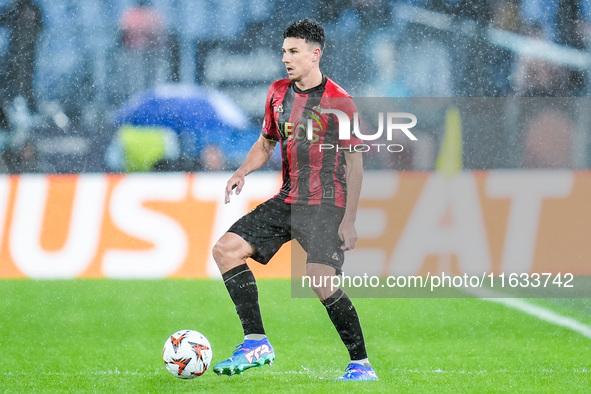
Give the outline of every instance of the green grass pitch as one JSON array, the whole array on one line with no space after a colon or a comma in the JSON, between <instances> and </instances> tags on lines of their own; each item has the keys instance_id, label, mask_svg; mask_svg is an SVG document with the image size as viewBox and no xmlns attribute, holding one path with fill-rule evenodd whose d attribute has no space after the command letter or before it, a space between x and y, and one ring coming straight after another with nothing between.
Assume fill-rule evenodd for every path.
<instances>
[{"instance_id":1,"label":"green grass pitch","mask_svg":"<svg viewBox=\"0 0 591 394\"><path fill-rule=\"evenodd\" d=\"M320 303L314 299L291 299L289 280L259 280L259 286L263 318L277 357L272 367L256 368L231 378L208 371L201 377L186 381L175 378L166 371L161 358L163 344L169 335L180 329L195 329L207 336L213 347L213 363L226 359L242 338L240 324L222 282L213 280L116 281L108 280L38 281L26 280L2 280L0 286L0 392L71 392L174 393L203 391L220 392L330 392L589 392L591 388L591 339L502 305L475 299L354 299L364 329L370 359L380 379L376 382L334 382L333 378L342 374L348 360L346 351ZM589 299L534 301L572 317L591 325Z\"/></svg>"}]
</instances>

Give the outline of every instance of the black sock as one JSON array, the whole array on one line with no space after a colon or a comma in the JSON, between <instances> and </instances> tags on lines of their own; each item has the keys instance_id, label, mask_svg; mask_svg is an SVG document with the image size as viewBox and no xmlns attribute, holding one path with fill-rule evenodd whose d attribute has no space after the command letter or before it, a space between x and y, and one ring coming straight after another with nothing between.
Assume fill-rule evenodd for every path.
<instances>
[{"instance_id":1,"label":"black sock","mask_svg":"<svg viewBox=\"0 0 591 394\"><path fill-rule=\"evenodd\" d=\"M325 307L332 322L339 334L349 353L351 360L361 360L367 358L365 344L361 327L357 313L351 301L342 289L338 289L331 297L321 301Z\"/></svg>"},{"instance_id":2,"label":"black sock","mask_svg":"<svg viewBox=\"0 0 591 394\"><path fill-rule=\"evenodd\" d=\"M236 307L236 310L242 324L245 336L251 334L265 334L258 299L258 290L255 278L252 272L246 263L230 270L222 275L227 289Z\"/></svg>"}]
</instances>

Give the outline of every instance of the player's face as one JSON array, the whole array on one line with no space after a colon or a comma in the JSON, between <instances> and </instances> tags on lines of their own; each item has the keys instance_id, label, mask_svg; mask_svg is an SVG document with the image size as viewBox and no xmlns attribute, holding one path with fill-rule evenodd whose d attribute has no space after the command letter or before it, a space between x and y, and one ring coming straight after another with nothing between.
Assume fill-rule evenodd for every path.
<instances>
[{"instance_id":1,"label":"player's face","mask_svg":"<svg viewBox=\"0 0 591 394\"><path fill-rule=\"evenodd\" d=\"M296 82L300 81L308 75L313 70L317 67L321 52L318 45L307 43L304 39L288 37L284 39L282 48L283 54L282 62L285 64L286 69L289 79Z\"/></svg>"}]
</instances>

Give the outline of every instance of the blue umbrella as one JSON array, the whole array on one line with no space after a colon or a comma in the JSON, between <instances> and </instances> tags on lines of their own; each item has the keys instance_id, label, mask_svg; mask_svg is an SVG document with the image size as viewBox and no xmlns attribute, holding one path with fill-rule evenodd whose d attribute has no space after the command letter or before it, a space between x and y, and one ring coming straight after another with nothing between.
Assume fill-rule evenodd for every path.
<instances>
[{"instance_id":1,"label":"blue umbrella","mask_svg":"<svg viewBox=\"0 0 591 394\"><path fill-rule=\"evenodd\" d=\"M114 120L117 125L124 123L141 126L165 126L179 133L183 131L204 131L223 128L240 129L248 128L248 119L245 113L232 100L222 93L194 85L182 84L165 84L135 95L129 100L115 113Z\"/></svg>"},{"instance_id":2,"label":"blue umbrella","mask_svg":"<svg viewBox=\"0 0 591 394\"><path fill-rule=\"evenodd\" d=\"M162 126L172 129L180 135L182 140L193 141L194 148L198 150L208 143L224 144L230 136L238 132L251 129L248 118L242 109L234 102L224 94L198 86L185 84L165 84L135 95L116 111L113 120L116 125L129 124L139 126Z\"/></svg>"}]
</instances>

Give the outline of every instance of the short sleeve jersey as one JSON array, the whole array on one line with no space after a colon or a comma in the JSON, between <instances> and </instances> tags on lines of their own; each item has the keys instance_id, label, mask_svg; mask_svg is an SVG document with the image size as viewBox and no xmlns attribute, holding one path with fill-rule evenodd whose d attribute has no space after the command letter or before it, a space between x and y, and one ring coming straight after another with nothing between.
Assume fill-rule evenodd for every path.
<instances>
[{"instance_id":1,"label":"short sleeve jersey","mask_svg":"<svg viewBox=\"0 0 591 394\"><path fill-rule=\"evenodd\" d=\"M294 204L311 205L326 204L344 208L346 203L346 169L345 152L362 142L353 133L340 135L339 118L335 113L323 113L323 110L338 110L345 114L348 122L348 130L353 130L353 123L356 107L350 95L330 79L323 76L322 84L303 92L288 79L283 79L275 82L270 86L266 100L265 115L262 132L264 138L278 142L281 148L283 184L277 196L288 203ZM307 129L312 125L312 133Z\"/></svg>"}]
</instances>

